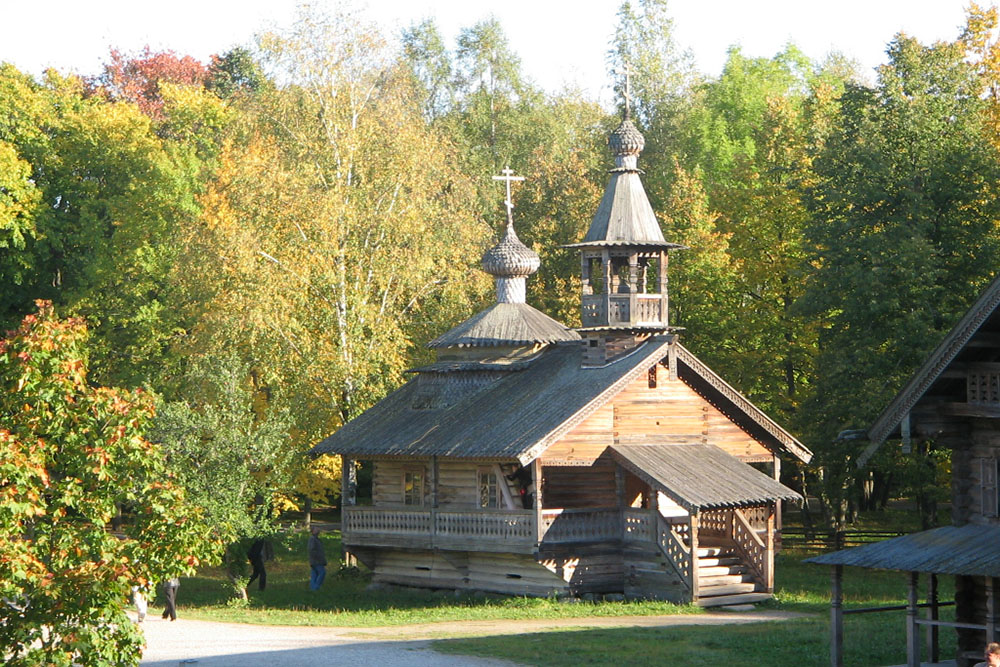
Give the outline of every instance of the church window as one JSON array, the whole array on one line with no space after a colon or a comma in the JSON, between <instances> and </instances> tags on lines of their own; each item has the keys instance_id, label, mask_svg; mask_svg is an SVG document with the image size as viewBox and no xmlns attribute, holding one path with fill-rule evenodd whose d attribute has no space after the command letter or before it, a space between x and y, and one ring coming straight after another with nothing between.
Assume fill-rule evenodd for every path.
<instances>
[{"instance_id":1,"label":"church window","mask_svg":"<svg viewBox=\"0 0 1000 667\"><path fill-rule=\"evenodd\" d=\"M487 469L479 469L478 474L479 504L480 508L499 508L500 500L500 493L497 476L494 471Z\"/></svg>"},{"instance_id":2,"label":"church window","mask_svg":"<svg viewBox=\"0 0 1000 667\"><path fill-rule=\"evenodd\" d=\"M407 470L403 472L403 501L405 505L411 505L418 506L423 505L423 487L424 475L422 470Z\"/></svg>"}]
</instances>

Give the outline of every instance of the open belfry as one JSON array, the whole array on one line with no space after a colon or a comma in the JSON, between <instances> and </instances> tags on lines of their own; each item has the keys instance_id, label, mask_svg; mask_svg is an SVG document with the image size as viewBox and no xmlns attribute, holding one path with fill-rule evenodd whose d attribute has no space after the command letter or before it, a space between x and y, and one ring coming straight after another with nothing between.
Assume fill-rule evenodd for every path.
<instances>
[{"instance_id":1,"label":"open belfry","mask_svg":"<svg viewBox=\"0 0 1000 667\"><path fill-rule=\"evenodd\" d=\"M508 169L496 178L505 182L507 218L502 240L483 255L482 268L496 279L496 303L430 342L437 360L411 371L411 380L317 445L311 453L342 455L344 475L342 526L344 549L373 571L374 582L527 595L618 594L711 606L765 600L773 592L775 547L780 529L780 502L800 497L778 481L782 456L807 463L812 453L683 347L668 322L667 252L680 246L665 240L642 183L638 160L645 141L627 112L608 142L615 161L602 201L579 248L581 260L581 329L572 330L525 303L526 281L539 267L539 256L523 244L515 233L511 183L520 179ZM356 505L353 472L358 461L373 465L372 505Z\"/></svg>"}]
</instances>

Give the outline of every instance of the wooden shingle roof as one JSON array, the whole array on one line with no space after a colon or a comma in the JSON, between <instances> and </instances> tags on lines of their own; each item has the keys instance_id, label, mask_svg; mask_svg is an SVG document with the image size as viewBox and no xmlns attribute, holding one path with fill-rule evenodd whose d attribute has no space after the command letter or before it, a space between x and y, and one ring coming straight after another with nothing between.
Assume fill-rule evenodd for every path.
<instances>
[{"instance_id":1,"label":"wooden shingle roof","mask_svg":"<svg viewBox=\"0 0 1000 667\"><path fill-rule=\"evenodd\" d=\"M778 500L802 500L799 494L715 446L702 444L665 444L613 445L610 449L612 456L639 478L660 490L690 512L714 508L759 505Z\"/></svg>"},{"instance_id":2,"label":"wooden shingle roof","mask_svg":"<svg viewBox=\"0 0 1000 667\"><path fill-rule=\"evenodd\" d=\"M465 371L445 373L422 373L314 447L310 454L336 453L356 458L379 456L438 456L514 460L529 463L652 366L665 358L675 336L663 335L652 337L628 356L604 367L583 367L581 345L553 346L519 370L510 369L481 382ZM702 386L698 391L739 419L738 424L753 424L751 435L773 451L789 453L805 461L812 454L788 433L769 420L738 393L704 368L696 358L678 345L681 377L688 385L697 380ZM468 385L458 400L437 402L423 398L427 379Z\"/></svg>"},{"instance_id":3,"label":"wooden shingle roof","mask_svg":"<svg viewBox=\"0 0 1000 667\"><path fill-rule=\"evenodd\" d=\"M592 222L583 241L566 247L581 247L635 245L662 248L679 248L683 246L665 241L658 221L647 197L638 171L626 170L614 170Z\"/></svg>"},{"instance_id":4,"label":"wooden shingle roof","mask_svg":"<svg viewBox=\"0 0 1000 667\"><path fill-rule=\"evenodd\" d=\"M541 344L580 341L579 334L525 303L497 303L429 342L427 346L431 348L460 347L475 347Z\"/></svg>"},{"instance_id":5,"label":"wooden shingle roof","mask_svg":"<svg viewBox=\"0 0 1000 667\"><path fill-rule=\"evenodd\" d=\"M942 574L1000 577L1000 525L985 525L969 524L964 526L946 526L809 558L805 562L830 565L846 565L866 568Z\"/></svg>"}]
</instances>

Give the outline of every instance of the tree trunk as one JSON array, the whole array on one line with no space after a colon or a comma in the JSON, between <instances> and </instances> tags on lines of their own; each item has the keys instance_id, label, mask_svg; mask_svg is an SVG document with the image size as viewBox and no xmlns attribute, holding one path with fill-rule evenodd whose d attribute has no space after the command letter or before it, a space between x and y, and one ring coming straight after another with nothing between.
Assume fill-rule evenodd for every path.
<instances>
[{"instance_id":1,"label":"tree trunk","mask_svg":"<svg viewBox=\"0 0 1000 667\"><path fill-rule=\"evenodd\" d=\"M310 497L306 495L304 506L304 525L307 530L311 527L311 523L312 501Z\"/></svg>"}]
</instances>

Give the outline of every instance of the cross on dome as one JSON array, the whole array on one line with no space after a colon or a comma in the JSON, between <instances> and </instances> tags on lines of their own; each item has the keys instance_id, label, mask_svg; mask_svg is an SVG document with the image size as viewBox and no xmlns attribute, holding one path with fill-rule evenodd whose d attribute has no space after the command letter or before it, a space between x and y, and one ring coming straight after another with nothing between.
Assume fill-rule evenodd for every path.
<instances>
[{"instance_id":1,"label":"cross on dome","mask_svg":"<svg viewBox=\"0 0 1000 667\"><path fill-rule=\"evenodd\" d=\"M624 62L625 76L625 83L623 95L625 107L625 117L626 119L630 118L630 105L631 101L630 84L630 67L628 62Z\"/></svg>"},{"instance_id":2,"label":"cross on dome","mask_svg":"<svg viewBox=\"0 0 1000 667\"><path fill-rule=\"evenodd\" d=\"M516 176L509 166L501 171L502 176L492 176L493 180L501 181L505 181L506 189L506 197L504 203L507 209L507 213L508 223L512 222L512 212L513 206L511 198L511 182L516 181L523 181L526 177Z\"/></svg>"}]
</instances>

